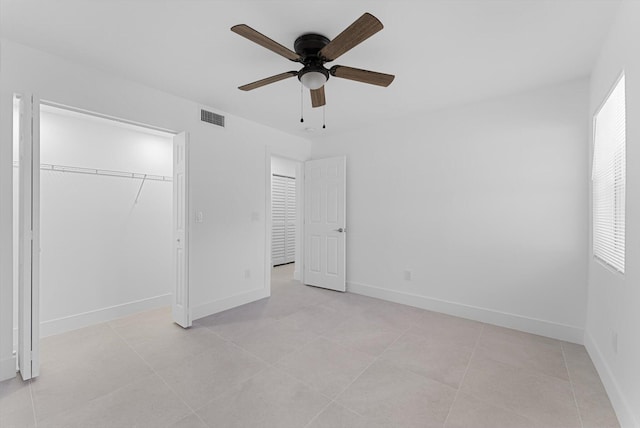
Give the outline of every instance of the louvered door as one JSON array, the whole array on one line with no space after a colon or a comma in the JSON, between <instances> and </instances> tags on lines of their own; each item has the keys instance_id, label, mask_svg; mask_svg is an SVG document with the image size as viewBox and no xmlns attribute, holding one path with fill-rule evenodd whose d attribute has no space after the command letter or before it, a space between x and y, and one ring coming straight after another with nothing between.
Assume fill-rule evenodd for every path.
<instances>
[{"instance_id":1,"label":"louvered door","mask_svg":"<svg viewBox=\"0 0 640 428\"><path fill-rule=\"evenodd\" d=\"M286 178L286 208L285 231L285 263L290 263L295 261L295 244L296 222L296 180L293 178Z\"/></svg>"},{"instance_id":2,"label":"louvered door","mask_svg":"<svg viewBox=\"0 0 640 428\"><path fill-rule=\"evenodd\" d=\"M296 199L296 185L295 178L278 175L274 174L272 178L272 263L274 266L293 262L295 261Z\"/></svg>"}]
</instances>

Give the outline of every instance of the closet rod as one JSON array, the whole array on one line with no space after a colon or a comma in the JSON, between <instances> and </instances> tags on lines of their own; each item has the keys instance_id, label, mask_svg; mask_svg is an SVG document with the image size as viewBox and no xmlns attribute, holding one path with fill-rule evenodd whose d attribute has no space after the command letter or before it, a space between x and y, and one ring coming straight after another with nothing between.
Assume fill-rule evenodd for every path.
<instances>
[{"instance_id":1,"label":"closet rod","mask_svg":"<svg viewBox=\"0 0 640 428\"><path fill-rule=\"evenodd\" d=\"M83 174L98 175L116 177L139 179L170 182L171 182L173 177L157 175L152 175L141 173L129 172L110 170L78 167L48 164L41 163L40 168L41 170L76 173ZM19 162L17 161L13 161L13 166L18 168Z\"/></svg>"}]
</instances>

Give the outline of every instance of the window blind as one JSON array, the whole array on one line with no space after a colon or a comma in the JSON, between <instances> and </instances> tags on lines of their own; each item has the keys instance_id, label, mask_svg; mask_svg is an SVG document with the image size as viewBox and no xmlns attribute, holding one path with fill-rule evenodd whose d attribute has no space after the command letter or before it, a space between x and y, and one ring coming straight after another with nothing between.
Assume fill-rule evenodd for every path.
<instances>
[{"instance_id":1,"label":"window blind","mask_svg":"<svg viewBox=\"0 0 640 428\"><path fill-rule=\"evenodd\" d=\"M624 274L625 266L625 206L626 160L626 120L625 97L625 79L623 75L618 82L594 118L594 150L592 174L593 188L593 248L594 256Z\"/></svg>"}]
</instances>

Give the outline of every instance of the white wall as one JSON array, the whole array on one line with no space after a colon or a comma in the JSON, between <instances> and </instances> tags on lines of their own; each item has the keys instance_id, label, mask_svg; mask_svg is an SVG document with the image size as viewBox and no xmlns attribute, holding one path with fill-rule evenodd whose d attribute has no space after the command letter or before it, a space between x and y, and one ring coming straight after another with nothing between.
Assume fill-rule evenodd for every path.
<instances>
[{"instance_id":1,"label":"white wall","mask_svg":"<svg viewBox=\"0 0 640 428\"><path fill-rule=\"evenodd\" d=\"M271 160L271 170L272 174L277 174L286 176L296 178L296 170L299 164L300 163L291 160L275 156L273 156Z\"/></svg>"},{"instance_id":2,"label":"white wall","mask_svg":"<svg viewBox=\"0 0 640 428\"><path fill-rule=\"evenodd\" d=\"M59 333L143 310L170 304L172 283L172 182L147 180L136 179L41 170L41 221L40 306L41 336ZM40 119L41 163L137 173L172 177L173 136L122 125L118 122L66 113L62 110L43 107Z\"/></svg>"},{"instance_id":3,"label":"white wall","mask_svg":"<svg viewBox=\"0 0 640 428\"><path fill-rule=\"evenodd\" d=\"M587 183L586 122L588 87L586 79L499 99L390 122L370 129L314 144L312 158L347 155L347 274L348 290L577 342L582 341L586 305ZM411 270L412 280L404 280L404 270Z\"/></svg>"},{"instance_id":4,"label":"white wall","mask_svg":"<svg viewBox=\"0 0 640 428\"><path fill-rule=\"evenodd\" d=\"M226 115L226 129L201 122L197 103L68 62L60 58L2 39L0 43L0 60L2 67L0 78L0 352L0 377L7 377L6 367L15 366L11 353L12 250L10 237L12 228L11 127L12 93L17 92L34 92L43 99L175 131L188 131L191 136L189 206L189 216L193 220L196 211L203 211L204 223L192 222L189 232L190 305L194 319L268 295L267 278L270 272L266 254L268 241L265 210L267 205L268 169L271 154L304 161L310 154L310 142L232 115ZM251 277L245 278L245 269L250 269Z\"/></svg>"},{"instance_id":5,"label":"white wall","mask_svg":"<svg viewBox=\"0 0 640 428\"><path fill-rule=\"evenodd\" d=\"M620 421L624 427L640 427L640 205L640 123L638 119L640 112L640 12L640 2L624 1L609 36L604 45L591 77L590 117L594 114L623 70L625 74L626 92L626 155L627 159L626 216L626 260L625 275L614 273L595 260L590 245L588 303L585 344L599 372ZM614 351L613 336L617 332L618 352ZM591 139L589 146L591 156L593 143Z\"/></svg>"}]
</instances>

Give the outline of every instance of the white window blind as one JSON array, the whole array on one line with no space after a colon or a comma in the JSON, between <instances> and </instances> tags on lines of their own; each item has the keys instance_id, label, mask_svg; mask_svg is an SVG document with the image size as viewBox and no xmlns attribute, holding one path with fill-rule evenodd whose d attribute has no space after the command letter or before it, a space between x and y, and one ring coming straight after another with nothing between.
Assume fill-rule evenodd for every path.
<instances>
[{"instance_id":1,"label":"white window blind","mask_svg":"<svg viewBox=\"0 0 640 428\"><path fill-rule=\"evenodd\" d=\"M622 273L625 269L625 199L626 165L626 120L625 97L625 80L623 75L594 118L594 150L592 176L593 186L593 246L594 256Z\"/></svg>"}]
</instances>

